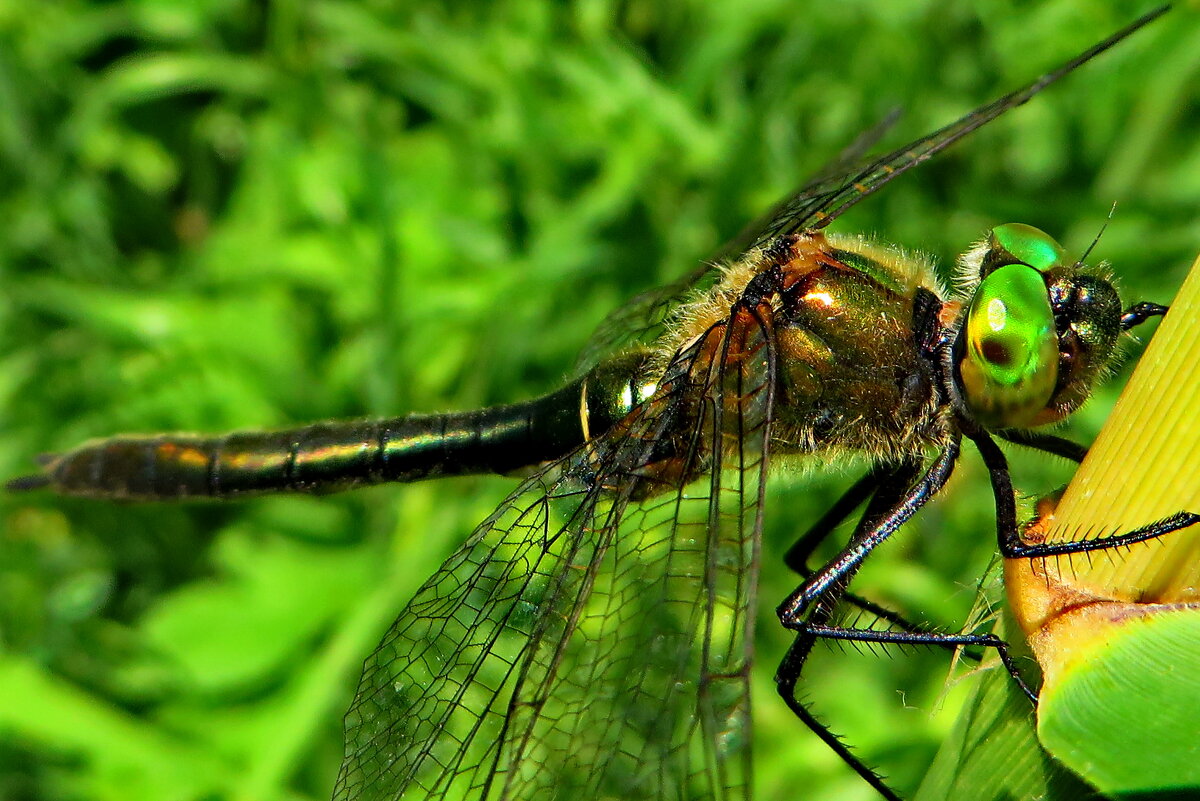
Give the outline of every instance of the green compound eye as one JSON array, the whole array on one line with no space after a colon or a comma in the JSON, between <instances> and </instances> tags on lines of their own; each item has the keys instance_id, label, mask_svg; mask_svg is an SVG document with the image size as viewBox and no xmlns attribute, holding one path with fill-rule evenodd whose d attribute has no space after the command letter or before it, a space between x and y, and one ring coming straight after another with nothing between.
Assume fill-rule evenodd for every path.
<instances>
[{"instance_id":1,"label":"green compound eye","mask_svg":"<svg viewBox=\"0 0 1200 801\"><path fill-rule=\"evenodd\" d=\"M1029 425L1048 403L1056 386L1059 355L1055 322L1044 280L1037 270L1022 263L998 268L985 277L975 293L965 324L966 352L959 367L966 401L978 421L986 427L1020 427Z\"/></svg>"},{"instance_id":2,"label":"green compound eye","mask_svg":"<svg viewBox=\"0 0 1200 801\"><path fill-rule=\"evenodd\" d=\"M1044 232L1031 226L1019 223L1011 223L998 226L992 230L993 247L1001 249L1011 255L1015 261L1028 265L1040 271L1046 271L1062 261L1065 251L1055 240Z\"/></svg>"}]
</instances>

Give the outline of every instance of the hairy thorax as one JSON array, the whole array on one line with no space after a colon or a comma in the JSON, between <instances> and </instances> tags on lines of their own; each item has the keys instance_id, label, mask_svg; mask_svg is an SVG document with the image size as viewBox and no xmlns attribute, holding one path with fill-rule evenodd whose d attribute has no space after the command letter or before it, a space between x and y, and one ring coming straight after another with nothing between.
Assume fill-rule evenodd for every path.
<instances>
[{"instance_id":1,"label":"hairy thorax","mask_svg":"<svg viewBox=\"0 0 1200 801\"><path fill-rule=\"evenodd\" d=\"M767 250L755 250L727 268L718 284L683 309L662 345L669 354L695 349L688 380L709 388L694 394L720 397L722 427L727 439L735 437L732 424L744 431L760 424L767 411L766 390L770 386L771 448L777 455L849 450L875 457L917 454L944 438L932 364L921 348L917 297L923 294L938 311L942 294L927 260L857 237L830 236L808 231ZM768 282L763 275L774 270Z\"/></svg>"}]
</instances>

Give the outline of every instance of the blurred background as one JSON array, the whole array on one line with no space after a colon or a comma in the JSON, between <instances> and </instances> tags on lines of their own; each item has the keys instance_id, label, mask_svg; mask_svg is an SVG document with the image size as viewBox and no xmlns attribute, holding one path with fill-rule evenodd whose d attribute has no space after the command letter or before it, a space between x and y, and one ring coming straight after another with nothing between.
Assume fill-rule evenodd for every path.
<instances>
[{"instance_id":1,"label":"blurred background","mask_svg":"<svg viewBox=\"0 0 1200 801\"><path fill-rule=\"evenodd\" d=\"M568 375L593 326L632 294L681 275L897 105L905 112L884 144L892 147L936 128L1065 60L1150 8L1136 2L867 2L508 2L467 4L235 0L7 3L0 14L0 477L29 473L36 455L114 433L283 426L316 419L465 409L547 392ZM326 799L341 757L341 720L362 662L408 597L514 484L490 477L375 488L324 498L265 498L232 503L123 505L31 495L0 497L0 799ZM857 207L835 225L934 254L944 266L995 223L1027 221L1057 236L1073 254L1085 249L1118 204L1094 257L1111 261L1125 298L1168 302L1200 246L1200 19L1184 7ZM861 654L819 653L804 686L819 715L906 792L918 784L963 697L943 654ZM778 470L769 497L755 701L758 796L765 799L874 797L776 699L770 677L786 643L771 610L796 582L774 559L854 477L801 468ZM869 563L856 587L923 620L958 629L971 610L994 551L990 495L982 469L969 455L949 491ZM1070 468L1047 458L1018 458L1015 477L1033 495L1064 483ZM1083 442L1096 433L1121 383L1109 384L1065 432Z\"/></svg>"}]
</instances>

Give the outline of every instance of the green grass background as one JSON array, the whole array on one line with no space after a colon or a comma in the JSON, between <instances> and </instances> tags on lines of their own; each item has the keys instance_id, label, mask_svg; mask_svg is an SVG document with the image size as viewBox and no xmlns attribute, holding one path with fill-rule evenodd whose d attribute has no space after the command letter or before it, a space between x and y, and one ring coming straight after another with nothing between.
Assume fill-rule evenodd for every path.
<instances>
[{"instance_id":1,"label":"green grass background","mask_svg":"<svg viewBox=\"0 0 1200 801\"><path fill-rule=\"evenodd\" d=\"M115 432L279 426L313 419L467 408L532 396L564 379L594 324L631 294L680 275L897 104L906 110L888 145L923 134L1064 60L1147 9L1146 3L1019 2L793 3L514 2L457 4L283 0L269 5L234 0L0 3L0 476L27 473L35 455ZM506 478L470 478L316 498L261 499L229 504L127 506L32 495L0 498L0 799L318 799L327 797L341 756L340 721L362 661L409 595L513 484ZM836 230L871 232L948 261L993 224L1019 220L1041 226L1079 253L1119 203L1096 255L1112 261L1126 297L1168 301L1197 249L1200 214L1200 18L1186 7L853 210ZM948 661L939 654L879 656L828 652L813 660L805 688L820 714L906 792L914 789L953 722L962 687L945 695ZM773 697L771 676L785 643L770 611L795 581L771 560L851 479L848 471L793 470L773 482L767 525L755 701L758 796L768 799L873 797ZM949 491L868 565L860 589L921 619L956 627L966 618L994 549L988 487L970 456ZM1034 494L1063 482L1070 471L1045 459L1018 459L1018 484ZM1101 425L1117 386L1109 385L1069 429L1084 440Z\"/></svg>"}]
</instances>

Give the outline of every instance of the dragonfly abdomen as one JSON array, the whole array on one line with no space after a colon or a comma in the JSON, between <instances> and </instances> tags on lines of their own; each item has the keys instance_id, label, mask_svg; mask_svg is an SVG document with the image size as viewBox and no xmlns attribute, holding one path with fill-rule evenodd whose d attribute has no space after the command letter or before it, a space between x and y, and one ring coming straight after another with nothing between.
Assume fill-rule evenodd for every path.
<instances>
[{"instance_id":1,"label":"dragonfly abdomen","mask_svg":"<svg viewBox=\"0 0 1200 801\"><path fill-rule=\"evenodd\" d=\"M126 435L91 441L71 451L42 457L42 473L9 481L8 490L48 488L61 494L110 499L145 500L227 496L268 492L324 492L383 482L407 482L454 475L503 473L557 459L610 427L649 391L638 381L645 355L634 351L613 358L560 389L531 401L470 411L370 420L322 422L287 430L237 432L214 436L190 434Z\"/></svg>"},{"instance_id":2,"label":"dragonfly abdomen","mask_svg":"<svg viewBox=\"0 0 1200 801\"><path fill-rule=\"evenodd\" d=\"M228 496L271 491L322 492L388 481L406 482L444 476L508 471L558 457L583 441L579 416L580 380L548 395L525 403L448 414L414 415L390 419L316 423L291 430L238 432L217 436L174 434L116 437L93 441L66 453L44 457L42 474L10 481L9 489L50 488L65 495L137 500Z\"/></svg>"}]
</instances>

